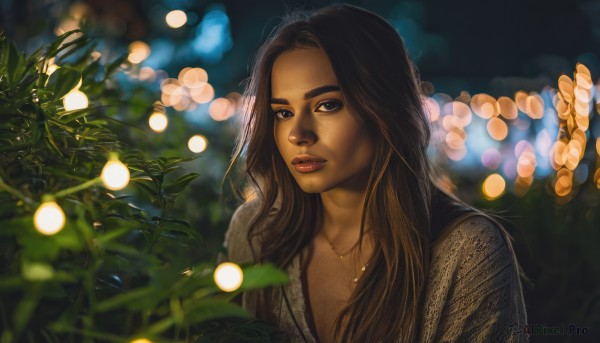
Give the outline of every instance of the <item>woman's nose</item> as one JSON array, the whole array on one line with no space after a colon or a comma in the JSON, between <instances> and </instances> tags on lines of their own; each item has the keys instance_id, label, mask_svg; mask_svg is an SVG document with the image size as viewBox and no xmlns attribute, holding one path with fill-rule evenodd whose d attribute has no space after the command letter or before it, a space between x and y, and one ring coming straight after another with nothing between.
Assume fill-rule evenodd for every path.
<instances>
[{"instance_id":1,"label":"woman's nose","mask_svg":"<svg viewBox=\"0 0 600 343\"><path fill-rule=\"evenodd\" d=\"M289 142L295 145L310 145L314 144L317 140L317 136L313 128L312 117L311 119L310 114L300 114L293 118L294 121L289 133L288 138Z\"/></svg>"}]
</instances>

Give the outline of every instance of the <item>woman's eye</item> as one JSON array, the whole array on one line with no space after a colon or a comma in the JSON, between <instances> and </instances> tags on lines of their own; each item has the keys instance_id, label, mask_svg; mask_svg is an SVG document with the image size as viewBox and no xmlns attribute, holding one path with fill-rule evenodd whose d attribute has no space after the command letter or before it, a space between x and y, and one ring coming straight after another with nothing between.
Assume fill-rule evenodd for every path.
<instances>
[{"instance_id":1,"label":"woman's eye","mask_svg":"<svg viewBox=\"0 0 600 343\"><path fill-rule=\"evenodd\" d=\"M285 110L278 110L274 112L275 116L280 119L285 119L292 116L293 114L292 112Z\"/></svg>"},{"instance_id":2,"label":"woman's eye","mask_svg":"<svg viewBox=\"0 0 600 343\"><path fill-rule=\"evenodd\" d=\"M326 101L319 104L316 111L325 112L333 112L339 110L344 105L339 101Z\"/></svg>"}]
</instances>

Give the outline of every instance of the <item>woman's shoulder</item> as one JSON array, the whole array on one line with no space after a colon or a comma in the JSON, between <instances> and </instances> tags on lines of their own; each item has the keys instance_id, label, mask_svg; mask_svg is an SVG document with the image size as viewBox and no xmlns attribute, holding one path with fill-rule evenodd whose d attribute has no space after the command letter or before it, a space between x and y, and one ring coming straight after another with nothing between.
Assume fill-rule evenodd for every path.
<instances>
[{"instance_id":1,"label":"woman's shoulder","mask_svg":"<svg viewBox=\"0 0 600 343\"><path fill-rule=\"evenodd\" d=\"M503 248L508 248L509 234L494 220L484 213L472 212L456 220L444 229L442 233L434 243L434 250L443 255L447 258L452 257L465 259L466 258L473 258L477 255L483 255L483 257Z\"/></svg>"},{"instance_id":2,"label":"woman's shoulder","mask_svg":"<svg viewBox=\"0 0 600 343\"><path fill-rule=\"evenodd\" d=\"M249 262L253 260L253 254L248 239L248 233L252 222L255 218L260 210L261 204L257 198L244 203L237 208L232 216L228 229L225 234L224 246L227 250L229 260L238 263Z\"/></svg>"},{"instance_id":3,"label":"woman's shoulder","mask_svg":"<svg viewBox=\"0 0 600 343\"><path fill-rule=\"evenodd\" d=\"M518 264L512 246L510 236L502 226L492 218L483 213L475 213L447 227L444 233L433 247L428 286L428 297L425 305L426 317L430 319L423 328L434 341L520 341L521 337L511 336L510 325L514 323L524 323L527 319L518 270Z\"/></svg>"}]
</instances>

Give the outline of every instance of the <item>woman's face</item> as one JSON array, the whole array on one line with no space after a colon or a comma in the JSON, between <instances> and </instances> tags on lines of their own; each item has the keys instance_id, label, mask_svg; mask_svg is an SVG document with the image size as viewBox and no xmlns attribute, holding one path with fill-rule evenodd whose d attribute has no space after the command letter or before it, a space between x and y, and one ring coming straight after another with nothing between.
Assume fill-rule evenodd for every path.
<instances>
[{"instance_id":1,"label":"woman's face","mask_svg":"<svg viewBox=\"0 0 600 343\"><path fill-rule=\"evenodd\" d=\"M284 52L274 62L271 80L271 107L274 118L274 137L279 152L297 183L306 193L321 193L336 189L360 191L366 187L374 154L374 144L366 129L357 116L349 111L345 105L344 96L340 91L336 77L326 54L319 48L298 48Z\"/></svg>"}]
</instances>

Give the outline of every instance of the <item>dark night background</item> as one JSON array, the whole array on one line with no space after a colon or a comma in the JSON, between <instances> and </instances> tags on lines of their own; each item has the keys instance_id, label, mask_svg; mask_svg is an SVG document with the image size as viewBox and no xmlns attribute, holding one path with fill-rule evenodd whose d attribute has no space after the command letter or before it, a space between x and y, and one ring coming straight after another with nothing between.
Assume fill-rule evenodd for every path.
<instances>
[{"instance_id":1,"label":"dark night background","mask_svg":"<svg viewBox=\"0 0 600 343\"><path fill-rule=\"evenodd\" d=\"M600 0L471 0L373 1L346 1L369 9L385 17L398 29L419 68L422 79L434 85L436 93L447 93L452 99L464 91L511 97L519 90L539 92L546 87L555 87L560 74L572 75L577 62L583 62L589 69L596 85L600 74ZM533 279L535 285L524 288L530 323L556 326L573 324L589 329L590 336L531 337L531 342L592 342L600 337L600 279L598 246L600 237L598 189L591 197L581 196L563 206L557 205L549 193L545 176L538 179L527 196L519 197L510 194L497 201L487 201L477 192L485 171L481 165L449 165L469 172L452 176L462 196L477 206L501 211L513 224L507 226L516 239L515 248L526 273ZM295 8L311 9L333 3L329 1L261 1L229 0L219 1L149 0L83 0L88 10L89 25L87 31L98 37L103 56L113 58L125 52L132 41L142 40L153 47L149 61L175 78L183 67L200 66L207 70L218 97L233 91L242 92L241 82L247 75L248 67L257 48L285 12ZM0 29L24 51L31 52L54 37L53 31L68 14L72 1L0 0ZM222 58L213 59L188 53L203 14L215 6L221 6L229 19L231 47L224 50ZM231 141L223 141L215 132L231 132L222 124L195 122L197 128L213 133L213 147L221 150L209 156L216 169L212 173L215 182L220 181L232 146ZM165 26L164 15L174 8L188 12L188 24L177 30ZM205 232L207 248L217 249L229 217L224 216L217 226ZM591 116L589 139L591 147L600 135L597 113ZM592 151L589 166L599 163ZM162 54L164 61L150 60ZM193 211L194 204L188 204L188 211ZM538 132L530 132L531 138Z\"/></svg>"}]
</instances>

